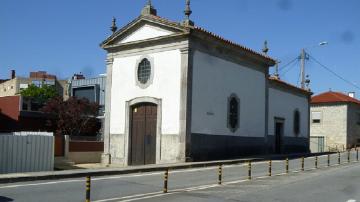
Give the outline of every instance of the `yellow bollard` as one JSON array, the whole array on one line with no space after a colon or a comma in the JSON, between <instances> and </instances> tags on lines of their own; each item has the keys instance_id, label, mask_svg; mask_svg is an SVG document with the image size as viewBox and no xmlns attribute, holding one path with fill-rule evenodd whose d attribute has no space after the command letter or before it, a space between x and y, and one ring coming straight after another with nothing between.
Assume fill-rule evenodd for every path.
<instances>
[{"instance_id":1,"label":"yellow bollard","mask_svg":"<svg viewBox=\"0 0 360 202\"><path fill-rule=\"evenodd\" d=\"M290 173L289 172L289 160L287 157L285 163L286 161L286 174Z\"/></svg>"},{"instance_id":2,"label":"yellow bollard","mask_svg":"<svg viewBox=\"0 0 360 202\"><path fill-rule=\"evenodd\" d=\"M330 167L330 154L328 154L327 157L327 166Z\"/></svg>"},{"instance_id":3,"label":"yellow bollard","mask_svg":"<svg viewBox=\"0 0 360 202\"><path fill-rule=\"evenodd\" d=\"M315 167L317 170L318 166L318 156L315 156Z\"/></svg>"},{"instance_id":4,"label":"yellow bollard","mask_svg":"<svg viewBox=\"0 0 360 202\"><path fill-rule=\"evenodd\" d=\"M90 202L90 198L91 184L91 178L92 177L88 176L86 178L86 200L84 201L89 202Z\"/></svg>"},{"instance_id":5,"label":"yellow bollard","mask_svg":"<svg viewBox=\"0 0 360 202\"><path fill-rule=\"evenodd\" d=\"M251 180L252 176L251 177L251 172L252 166L251 165L251 161L249 161L248 164L248 180Z\"/></svg>"},{"instance_id":6,"label":"yellow bollard","mask_svg":"<svg viewBox=\"0 0 360 202\"><path fill-rule=\"evenodd\" d=\"M169 169L168 167L165 171L164 176L164 184L163 193L167 193L168 191L168 179L169 173Z\"/></svg>"},{"instance_id":7,"label":"yellow bollard","mask_svg":"<svg viewBox=\"0 0 360 202\"><path fill-rule=\"evenodd\" d=\"M269 160L269 167L268 172L268 176L272 176L272 160Z\"/></svg>"},{"instance_id":8,"label":"yellow bollard","mask_svg":"<svg viewBox=\"0 0 360 202\"><path fill-rule=\"evenodd\" d=\"M338 162L339 166L341 163L341 159L340 152L338 152Z\"/></svg>"},{"instance_id":9,"label":"yellow bollard","mask_svg":"<svg viewBox=\"0 0 360 202\"><path fill-rule=\"evenodd\" d=\"M222 183L222 166L220 163L218 170L218 184L221 185Z\"/></svg>"},{"instance_id":10,"label":"yellow bollard","mask_svg":"<svg viewBox=\"0 0 360 202\"><path fill-rule=\"evenodd\" d=\"M302 157L301 160L301 171L304 171L304 165L305 161L304 163L304 157Z\"/></svg>"}]
</instances>

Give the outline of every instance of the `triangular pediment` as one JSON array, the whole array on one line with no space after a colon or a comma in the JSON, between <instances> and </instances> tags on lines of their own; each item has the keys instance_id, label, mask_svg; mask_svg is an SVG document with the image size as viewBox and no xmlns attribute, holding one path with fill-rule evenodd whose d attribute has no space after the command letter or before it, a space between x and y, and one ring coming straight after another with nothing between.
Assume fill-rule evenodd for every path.
<instances>
[{"instance_id":1,"label":"triangular pediment","mask_svg":"<svg viewBox=\"0 0 360 202\"><path fill-rule=\"evenodd\" d=\"M164 29L157 26L152 25L148 24L145 24L134 30L126 36L125 36L120 40L116 43L125 43L143 40L165 36L173 34L175 32L168 30Z\"/></svg>"},{"instance_id":2,"label":"triangular pediment","mask_svg":"<svg viewBox=\"0 0 360 202\"><path fill-rule=\"evenodd\" d=\"M142 41L160 38L186 32L185 28L179 24L166 21L160 18L158 20L155 15L155 17L147 17L141 16L119 30L112 35L106 40L101 44L103 48L110 46L123 45L121 44L133 43L138 41Z\"/></svg>"}]
</instances>

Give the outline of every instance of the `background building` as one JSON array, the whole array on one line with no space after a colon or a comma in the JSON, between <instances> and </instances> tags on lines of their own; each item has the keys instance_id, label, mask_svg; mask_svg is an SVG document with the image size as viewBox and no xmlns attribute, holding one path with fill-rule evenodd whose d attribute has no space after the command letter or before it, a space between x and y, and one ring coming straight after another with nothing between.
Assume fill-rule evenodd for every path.
<instances>
[{"instance_id":1,"label":"background building","mask_svg":"<svg viewBox=\"0 0 360 202\"><path fill-rule=\"evenodd\" d=\"M79 74L75 74L72 78L70 85L70 95L79 98L85 98L89 100L91 102L95 102L99 104L100 106L100 116L103 116L105 111L105 94L106 80L106 76L105 74L98 76L100 77L86 79L83 75Z\"/></svg>"},{"instance_id":2,"label":"background building","mask_svg":"<svg viewBox=\"0 0 360 202\"><path fill-rule=\"evenodd\" d=\"M17 131L48 131L53 129L47 127L45 114L39 112L39 105L23 98L20 94L21 90L28 88L29 85L33 84L37 86L46 85L54 86L60 96L67 100L69 95L68 90L68 82L65 80L58 80L55 75L48 74L44 71L30 72L28 78L16 76L15 70L11 70L11 78L0 80L0 115L1 117L0 130L8 132Z\"/></svg>"},{"instance_id":3,"label":"background building","mask_svg":"<svg viewBox=\"0 0 360 202\"><path fill-rule=\"evenodd\" d=\"M312 152L333 150L341 150L351 148L356 145L360 145L360 101L354 97L354 93L350 93L349 95L339 92L335 92L329 91L312 97L311 102L311 121L310 123L311 127L310 132L311 130Z\"/></svg>"},{"instance_id":4,"label":"background building","mask_svg":"<svg viewBox=\"0 0 360 202\"><path fill-rule=\"evenodd\" d=\"M28 131L53 131L53 128L49 128L46 121L47 119L43 113L36 111L31 110L23 109L23 101L21 96L6 96L4 97L0 97L0 132Z\"/></svg>"},{"instance_id":5,"label":"background building","mask_svg":"<svg viewBox=\"0 0 360 202\"><path fill-rule=\"evenodd\" d=\"M0 85L0 97L20 95L20 93L22 89L26 89L31 84L33 84L39 87L43 85L47 85L54 86L60 96L61 96L65 99L67 99L69 95L68 94L68 81L66 80L58 80L56 76L54 75L49 74L48 75L46 71L30 72L28 77L20 77L16 76L15 70L12 70L10 79L6 79L1 82Z\"/></svg>"},{"instance_id":6,"label":"background building","mask_svg":"<svg viewBox=\"0 0 360 202\"><path fill-rule=\"evenodd\" d=\"M103 74L95 78L91 78L87 79L81 74L75 74L72 78L70 84L70 95L79 98L85 98L89 100L91 102L95 102L99 104L100 106L98 119L100 120L101 124L101 128L99 132L101 137L99 138L103 140L104 127L105 115L104 117L105 111L105 96L106 80L106 76L107 75Z\"/></svg>"}]
</instances>

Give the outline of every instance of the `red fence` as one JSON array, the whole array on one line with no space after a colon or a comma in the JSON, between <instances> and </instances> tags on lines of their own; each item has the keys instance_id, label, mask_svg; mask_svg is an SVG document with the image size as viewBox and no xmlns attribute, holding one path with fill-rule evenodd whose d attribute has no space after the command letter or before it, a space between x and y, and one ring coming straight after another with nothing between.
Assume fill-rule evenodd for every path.
<instances>
[{"instance_id":1,"label":"red fence","mask_svg":"<svg viewBox=\"0 0 360 202\"><path fill-rule=\"evenodd\" d=\"M103 152L104 148L104 144L103 141L97 141L97 140L93 138L93 139L87 137L84 137L80 138L70 138L68 152ZM66 141L64 136L55 136L55 156L58 157L64 156L66 147L65 148ZM84 140L79 140L82 139Z\"/></svg>"},{"instance_id":2,"label":"red fence","mask_svg":"<svg viewBox=\"0 0 360 202\"><path fill-rule=\"evenodd\" d=\"M55 136L55 156L57 157L64 156L64 149L65 145L64 136Z\"/></svg>"},{"instance_id":3,"label":"red fence","mask_svg":"<svg viewBox=\"0 0 360 202\"><path fill-rule=\"evenodd\" d=\"M69 152L102 152L104 149L104 144L103 142L99 142L83 141L70 141L69 144Z\"/></svg>"}]
</instances>

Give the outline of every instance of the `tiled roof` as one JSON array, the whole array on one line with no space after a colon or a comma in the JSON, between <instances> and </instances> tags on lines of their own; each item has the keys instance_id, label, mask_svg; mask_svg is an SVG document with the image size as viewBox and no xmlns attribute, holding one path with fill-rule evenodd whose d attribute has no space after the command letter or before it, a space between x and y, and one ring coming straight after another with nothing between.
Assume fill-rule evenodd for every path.
<instances>
[{"instance_id":1,"label":"tiled roof","mask_svg":"<svg viewBox=\"0 0 360 202\"><path fill-rule=\"evenodd\" d=\"M303 89L291 84L277 78L273 77L272 77L267 78L271 81L276 82L279 84L284 86L290 89L295 90L308 94L312 94L312 92L308 90Z\"/></svg>"},{"instance_id":2,"label":"tiled roof","mask_svg":"<svg viewBox=\"0 0 360 202\"><path fill-rule=\"evenodd\" d=\"M196 30L197 30L212 36L230 45L233 45L238 47L246 51L250 52L254 54L265 58L272 61L273 63L277 62L275 60L267 55L260 53L254 50L244 46L236 43L232 41L226 39L212 32L206 30L200 27L196 27L196 26L192 28Z\"/></svg>"},{"instance_id":3,"label":"tiled roof","mask_svg":"<svg viewBox=\"0 0 360 202\"><path fill-rule=\"evenodd\" d=\"M334 92L330 91L328 92L322 93L318 95L312 97L311 102L312 104L327 103L340 103L338 102L345 103L353 103L360 104L360 100L350 97L347 95L343 93L339 92Z\"/></svg>"},{"instance_id":4,"label":"tiled roof","mask_svg":"<svg viewBox=\"0 0 360 202\"><path fill-rule=\"evenodd\" d=\"M261 53L249 48L226 39L218 35L203 28L195 26L185 26L180 23L172 21L168 19L159 16L151 15L147 15L145 16L140 16L131 22L121 29L117 31L102 43L101 45L104 45L113 39L120 33L125 30L128 26L130 26L135 23L139 20L143 18L146 19L153 19L161 23L167 24L167 25L186 30L187 29L195 30L204 33L213 37L227 44L238 47L239 48L256 55L264 58L271 61L271 63L275 64L276 60L272 58L267 55Z\"/></svg>"}]
</instances>

